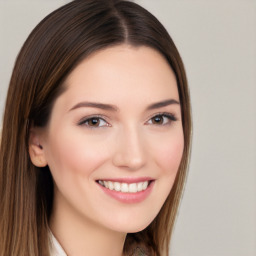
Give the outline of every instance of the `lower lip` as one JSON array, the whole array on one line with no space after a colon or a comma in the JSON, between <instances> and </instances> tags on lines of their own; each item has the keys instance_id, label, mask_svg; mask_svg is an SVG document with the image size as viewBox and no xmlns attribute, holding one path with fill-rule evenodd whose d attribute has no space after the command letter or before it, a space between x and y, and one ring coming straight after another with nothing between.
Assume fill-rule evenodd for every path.
<instances>
[{"instance_id":1,"label":"lower lip","mask_svg":"<svg viewBox=\"0 0 256 256\"><path fill-rule=\"evenodd\" d=\"M146 190L134 193L126 193L120 192L113 190L108 189L97 183L104 192L111 197L123 203L131 203L129 204L135 203L139 203L143 201L148 197L152 190L153 189L154 181L151 181L149 185Z\"/></svg>"}]
</instances>

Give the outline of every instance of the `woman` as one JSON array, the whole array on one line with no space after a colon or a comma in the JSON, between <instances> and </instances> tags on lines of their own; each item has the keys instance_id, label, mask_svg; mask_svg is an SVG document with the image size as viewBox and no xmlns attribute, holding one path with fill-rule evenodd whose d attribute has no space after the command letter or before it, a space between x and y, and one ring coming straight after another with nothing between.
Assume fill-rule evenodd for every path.
<instances>
[{"instance_id":1,"label":"woman","mask_svg":"<svg viewBox=\"0 0 256 256\"><path fill-rule=\"evenodd\" d=\"M189 152L191 127L189 98L186 77L181 58L172 40L164 28L155 17L138 5L129 1L111 0L76 0L60 8L49 15L34 29L23 46L16 61L9 87L4 117L1 147L0 174L0 200L1 204L0 223L0 256L73 255L168 255L169 243L186 174Z\"/></svg>"}]
</instances>

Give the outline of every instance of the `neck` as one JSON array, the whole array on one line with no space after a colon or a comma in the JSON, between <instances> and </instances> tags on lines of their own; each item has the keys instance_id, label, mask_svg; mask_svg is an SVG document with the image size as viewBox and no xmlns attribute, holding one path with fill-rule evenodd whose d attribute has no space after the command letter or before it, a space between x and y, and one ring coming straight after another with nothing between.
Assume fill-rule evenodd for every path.
<instances>
[{"instance_id":1,"label":"neck","mask_svg":"<svg viewBox=\"0 0 256 256\"><path fill-rule=\"evenodd\" d=\"M125 240L126 234L114 231L104 227L98 224L75 211L70 205L66 204L63 210L63 201L60 208L58 203L56 201L54 204L53 210L50 221L50 227L52 232L68 256L72 256L76 255L83 256L87 255L94 256L102 255L117 256L123 256L123 248Z\"/></svg>"}]
</instances>

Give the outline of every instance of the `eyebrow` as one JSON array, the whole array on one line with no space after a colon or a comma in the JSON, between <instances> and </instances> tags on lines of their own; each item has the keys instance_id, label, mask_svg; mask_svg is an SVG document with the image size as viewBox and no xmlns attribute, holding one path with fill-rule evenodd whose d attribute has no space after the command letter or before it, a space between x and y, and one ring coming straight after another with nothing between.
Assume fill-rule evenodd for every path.
<instances>
[{"instance_id":1,"label":"eyebrow","mask_svg":"<svg viewBox=\"0 0 256 256\"><path fill-rule=\"evenodd\" d=\"M80 102L71 108L69 111L71 111L78 108L87 107L92 108L96 108L109 111L116 111L120 110L115 106L110 104L99 103L95 102ZM173 99L168 99L166 100L154 103L150 105L145 109L147 110L151 110L163 107L174 104L180 104L177 100Z\"/></svg>"},{"instance_id":2,"label":"eyebrow","mask_svg":"<svg viewBox=\"0 0 256 256\"><path fill-rule=\"evenodd\" d=\"M173 99L169 99L159 102L157 102L152 104L147 107L147 110L151 110L163 107L170 105L175 104L179 105L180 104L177 100Z\"/></svg>"},{"instance_id":3,"label":"eyebrow","mask_svg":"<svg viewBox=\"0 0 256 256\"><path fill-rule=\"evenodd\" d=\"M110 104L106 104L94 102L81 102L72 107L69 111L79 108L84 107L96 108L110 111L116 111L119 109L115 106Z\"/></svg>"}]
</instances>

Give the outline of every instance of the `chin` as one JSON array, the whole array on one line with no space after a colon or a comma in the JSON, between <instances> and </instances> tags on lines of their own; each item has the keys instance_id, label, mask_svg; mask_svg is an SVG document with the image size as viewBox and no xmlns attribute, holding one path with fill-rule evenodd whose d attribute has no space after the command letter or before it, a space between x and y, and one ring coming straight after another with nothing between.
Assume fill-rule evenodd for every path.
<instances>
[{"instance_id":1,"label":"chin","mask_svg":"<svg viewBox=\"0 0 256 256\"><path fill-rule=\"evenodd\" d=\"M149 218L151 219L145 218L145 214L144 217L141 217L133 218L130 220L125 220L116 222L111 225L111 229L121 233L136 233L141 231L145 229L151 224L154 219L155 218Z\"/></svg>"}]
</instances>

